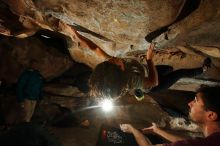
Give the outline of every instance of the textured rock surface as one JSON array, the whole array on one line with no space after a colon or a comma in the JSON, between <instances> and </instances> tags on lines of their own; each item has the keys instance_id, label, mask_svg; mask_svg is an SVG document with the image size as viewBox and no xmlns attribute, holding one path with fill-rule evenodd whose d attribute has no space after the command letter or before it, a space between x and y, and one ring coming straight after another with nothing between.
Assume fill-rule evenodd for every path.
<instances>
[{"instance_id":1,"label":"textured rock surface","mask_svg":"<svg viewBox=\"0 0 220 146\"><path fill-rule=\"evenodd\" d=\"M201 67L205 58L210 57L213 63L210 71L196 79L184 79L178 82L171 89L194 91L202 84L206 84L219 83L220 63L220 48L219 44L220 32L219 26L220 22L220 0L197 0L193 1L187 0L136 0L118 1L107 0L103 1L97 0L0 0L0 48L0 80L4 80L8 83L15 83L20 73L27 67L31 60L35 60L38 64L39 69L48 80L58 77L71 67L74 70L70 74L78 72L80 68L73 65L73 60L77 62L83 63L93 68L99 63L111 56L122 57L130 57L138 59L144 56L148 45L144 38L151 35L153 41L157 42L157 47L154 59L155 64L171 65L175 69ZM168 126L170 118L167 112L167 107L187 115L187 102L194 97L194 93L181 91L167 91L152 95L153 99L148 96L141 103L129 96L119 101L115 114L106 115L98 109L93 109L75 114L67 118L67 123L71 128L51 128L63 145L95 145L99 127L103 123L107 123L118 126L120 122L130 122L139 128L150 125L152 121L158 122L162 126L167 125L170 129L174 125L186 125L179 119L180 123L173 121L172 126ZM59 121L62 116L66 118L63 112L78 111L81 106L87 107L89 100L87 96L83 94L73 85L79 76L66 76L59 78L60 82L49 84L45 87L46 95L41 107L35 114L34 120L45 120L50 127L54 122ZM17 115L15 96L13 91L9 91L10 98L2 93L0 97L5 101L2 107L9 113L7 119L13 121L12 117ZM79 127L79 123L88 120L91 125L88 129L83 129ZM88 44L79 40L84 37L90 43ZM208 79L215 80L211 83ZM188 130L192 130L192 127L188 127ZM82 77L89 77L87 74ZM158 106L162 104L162 109ZM194 4L194 8L190 7ZM45 37L48 39L41 39Z\"/></svg>"},{"instance_id":2,"label":"textured rock surface","mask_svg":"<svg viewBox=\"0 0 220 146\"><path fill-rule=\"evenodd\" d=\"M220 31L219 27L220 23L220 19L218 18L217 18L204 23L199 26L194 28L187 32L180 35L175 39L176 43L184 45L188 47L188 49L197 53L201 52L201 54L205 54L214 58L219 59L220 57L220 49L219 51L220 45L219 40L219 36L218 32Z\"/></svg>"},{"instance_id":3,"label":"textured rock surface","mask_svg":"<svg viewBox=\"0 0 220 146\"><path fill-rule=\"evenodd\" d=\"M168 31L163 34L157 38L156 37L156 41L162 46L164 45L166 48L167 44L176 45L179 43L174 44L176 43L173 44L172 40L176 38L179 35L183 33L185 33L185 38L187 38L189 33L192 31L201 31L200 29L200 25L202 25L205 23L210 23L211 21L219 18L220 12L219 5L220 7L220 1L216 0L215 0L210 3L210 1L208 0L201 0L199 7L194 11L187 17L176 23L175 23L169 27ZM205 37L203 36L204 39L206 39L209 37ZM204 36L210 35L209 34L207 30L207 32L208 34ZM210 25L208 25L208 28L210 28ZM202 47L202 41L200 41ZM219 29L217 28L216 28L214 29ZM208 41L207 39L206 42Z\"/></svg>"},{"instance_id":4,"label":"textured rock surface","mask_svg":"<svg viewBox=\"0 0 220 146\"><path fill-rule=\"evenodd\" d=\"M187 41L189 46L195 39L190 39L191 38L203 37L206 43L202 41L196 43L200 50L206 50L202 47L208 47L204 44L212 44L212 48L216 48L215 52L219 50L217 45L208 39L209 34L191 34L188 36L189 32L196 30L207 32L216 24L210 23L212 18L214 20L219 17L219 6L220 4L218 0L213 0L211 3L207 0L196 1L198 6L193 9L192 13L185 16L180 17L188 3L184 0L178 0L174 2L169 0L163 1L154 1L150 0L144 1L139 0L119 1L103 1L101 2L96 0L88 1L78 1L80 0L71 1L67 0L63 1L57 0L43 1L19 0L13 1L9 1L3 1L7 4L1 4L1 7L11 15L13 15L13 22L17 22L20 26L19 31L15 29L15 26L9 25L11 21L5 21L1 24L2 29L1 33L5 35L11 35L19 37L26 37L32 35L40 29L45 29L58 32L64 34L68 43L68 48L71 55L74 60L84 63L92 67L107 59L95 51L91 51L86 44L78 45L79 39L72 30L73 29L77 30L84 36L92 41L109 55L124 57L129 52L141 50L146 50L147 42L143 39L148 34L165 26L168 27L168 31L154 39L159 43L157 47L176 46L185 46L173 40L181 34L192 41ZM218 38L218 33L216 33L214 39ZM203 52L207 55L210 55L210 52ZM206 26L207 23L208 27L203 28L200 25ZM215 32L220 31L216 27ZM7 17L2 17L3 20L7 19Z\"/></svg>"},{"instance_id":5,"label":"textured rock surface","mask_svg":"<svg viewBox=\"0 0 220 146\"><path fill-rule=\"evenodd\" d=\"M45 78L46 79L51 79L59 76L69 68L70 68L73 63L70 57L64 55L54 48L50 47L49 47L39 40L39 39L35 37L31 37L26 39L6 38L2 40L0 40L0 52L1 59L0 72L1 80L3 80L6 82L11 83L15 83L17 80L22 71L27 68L32 60L36 61L37 67Z\"/></svg>"},{"instance_id":6,"label":"textured rock surface","mask_svg":"<svg viewBox=\"0 0 220 146\"><path fill-rule=\"evenodd\" d=\"M131 44L136 49L145 49L145 44L144 37L150 32L156 29L169 24L175 20L184 4L185 0L177 0L174 2L169 0L149 1L136 0L122 1L113 1L109 0L100 2L99 0L93 0L89 1L85 0L81 1L77 0L72 1L67 0L63 1L40 1L35 4L41 11L52 14L53 16L58 18L62 20L66 23L72 24L76 24L98 34L104 38L98 38L91 35L85 35L89 38L94 41L109 54L114 56L118 56L130 50Z\"/></svg>"}]
</instances>

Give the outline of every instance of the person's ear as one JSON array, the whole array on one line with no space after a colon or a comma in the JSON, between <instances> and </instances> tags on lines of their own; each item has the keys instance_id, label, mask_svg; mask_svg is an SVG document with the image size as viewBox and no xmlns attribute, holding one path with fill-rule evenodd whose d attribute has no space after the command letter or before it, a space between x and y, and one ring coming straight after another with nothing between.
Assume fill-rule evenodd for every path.
<instances>
[{"instance_id":1,"label":"person's ear","mask_svg":"<svg viewBox=\"0 0 220 146\"><path fill-rule=\"evenodd\" d=\"M215 112L212 111L208 111L208 119L212 121L213 121L217 120L218 116Z\"/></svg>"}]
</instances>

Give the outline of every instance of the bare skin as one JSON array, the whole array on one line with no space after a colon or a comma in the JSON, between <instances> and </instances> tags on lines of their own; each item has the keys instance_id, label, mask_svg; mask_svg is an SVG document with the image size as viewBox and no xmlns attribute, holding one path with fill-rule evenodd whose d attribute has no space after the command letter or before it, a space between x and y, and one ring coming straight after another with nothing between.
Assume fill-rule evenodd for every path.
<instances>
[{"instance_id":1,"label":"bare skin","mask_svg":"<svg viewBox=\"0 0 220 146\"><path fill-rule=\"evenodd\" d=\"M201 97L204 94L200 93L197 93L194 100L189 103L188 105L190 108L189 116L190 116L192 120L198 123L202 128L204 136L206 137L212 134L220 131L219 123L215 120L218 119L218 115L214 112L210 110L205 110L204 107L204 102Z\"/></svg>"},{"instance_id":2,"label":"bare skin","mask_svg":"<svg viewBox=\"0 0 220 146\"><path fill-rule=\"evenodd\" d=\"M202 131L205 137L209 136L214 133L219 132L220 132L220 128L218 122L216 122L218 115L214 112L209 110L205 110L204 107L204 101L201 99L202 93L197 93L195 99L188 104L190 108L190 110L189 115L192 120L197 123L202 127ZM186 139L180 136L171 134L161 129L154 123L152 123L152 126L141 130L145 133L151 132L157 134L170 141L171 142L175 142ZM120 127L123 132L132 133L134 136L139 146L153 146L147 141L146 141L144 136L141 132L136 129L130 124L121 124ZM160 144L156 146L163 146Z\"/></svg>"},{"instance_id":3,"label":"bare skin","mask_svg":"<svg viewBox=\"0 0 220 146\"><path fill-rule=\"evenodd\" d=\"M144 88L148 88L157 86L159 84L158 73L154 64L152 60L154 56L154 52L153 50L155 46L156 45L152 43L151 45L150 43L150 47L147 50L146 55L147 63L149 70L149 75L146 79L145 77L144 86Z\"/></svg>"},{"instance_id":4,"label":"bare skin","mask_svg":"<svg viewBox=\"0 0 220 146\"><path fill-rule=\"evenodd\" d=\"M186 138L181 136L175 135L174 135L161 129L154 123L152 123L152 126L147 128L142 129L143 133L154 133L159 135L172 142L181 141L179 140L183 140Z\"/></svg>"},{"instance_id":5,"label":"bare skin","mask_svg":"<svg viewBox=\"0 0 220 146\"><path fill-rule=\"evenodd\" d=\"M146 140L144 135L139 131L132 126L133 125L127 124L121 124L120 127L122 131L128 133L132 133L134 136L139 146L151 146L153 145ZM158 146L162 146L162 144L157 144L159 145L155 145Z\"/></svg>"},{"instance_id":6,"label":"bare skin","mask_svg":"<svg viewBox=\"0 0 220 146\"><path fill-rule=\"evenodd\" d=\"M155 46L156 45L152 43L147 50L146 55L147 64L149 69L149 73L148 78L147 76L144 80L144 87L145 89L157 86L159 84L158 73L154 64L152 60L154 56L154 52L153 50ZM123 70L124 72L125 68L124 64L122 60L122 59L114 57L109 60L109 62L110 62L119 66L120 66L121 70Z\"/></svg>"},{"instance_id":7,"label":"bare skin","mask_svg":"<svg viewBox=\"0 0 220 146\"><path fill-rule=\"evenodd\" d=\"M81 35L76 31L72 28L72 29L79 41L80 45L84 45L88 47L98 55L98 56L106 58L110 62L119 66L123 72L125 69L125 67L122 59L121 58L113 57L110 56L106 53L98 46L90 40L86 38ZM147 64L149 69L149 76L144 79L144 88L149 88L157 86L159 84L158 75L156 68L152 60L154 56L154 52L153 50L155 46L156 45L152 43L147 50L146 55Z\"/></svg>"},{"instance_id":8,"label":"bare skin","mask_svg":"<svg viewBox=\"0 0 220 146\"><path fill-rule=\"evenodd\" d=\"M96 53L98 56L106 58L107 59L112 57L106 53L97 45L90 40L85 37L81 35L75 30L72 28L71 28L78 39L79 41L79 45L86 46Z\"/></svg>"}]
</instances>

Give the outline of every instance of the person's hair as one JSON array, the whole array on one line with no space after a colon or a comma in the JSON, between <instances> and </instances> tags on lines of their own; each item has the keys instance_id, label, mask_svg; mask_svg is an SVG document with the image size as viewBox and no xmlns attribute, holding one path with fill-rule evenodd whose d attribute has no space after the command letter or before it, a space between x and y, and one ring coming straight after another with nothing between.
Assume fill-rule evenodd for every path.
<instances>
[{"instance_id":1,"label":"person's hair","mask_svg":"<svg viewBox=\"0 0 220 146\"><path fill-rule=\"evenodd\" d=\"M202 95L201 97L204 103L205 108L208 110L215 112L218 116L217 121L220 121L220 86L215 86L211 87L207 86L201 86L197 91L197 93L201 93Z\"/></svg>"},{"instance_id":2,"label":"person's hair","mask_svg":"<svg viewBox=\"0 0 220 146\"><path fill-rule=\"evenodd\" d=\"M133 59L132 60L128 60L130 61L126 64L125 69L125 79L127 83L127 87L129 90L136 89L143 89L144 79L145 75L145 71L143 65L141 64L137 61Z\"/></svg>"},{"instance_id":3,"label":"person's hair","mask_svg":"<svg viewBox=\"0 0 220 146\"><path fill-rule=\"evenodd\" d=\"M98 64L91 75L89 81L89 85L90 89L89 94L91 97L99 98L103 98L107 97L114 98L120 96L123 91L124 87L125 89L126 82L124 81L124 77L123 72L118 65L105 61L105 62Z\"/></svg>"}]
</instances>

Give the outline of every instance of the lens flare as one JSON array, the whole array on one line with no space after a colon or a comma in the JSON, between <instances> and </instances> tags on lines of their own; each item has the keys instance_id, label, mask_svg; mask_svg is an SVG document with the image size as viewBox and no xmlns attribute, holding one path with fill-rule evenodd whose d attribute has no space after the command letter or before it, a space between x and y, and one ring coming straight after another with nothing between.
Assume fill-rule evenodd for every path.
<instances>
[{"instance_id":1,"label":"lens flare","mask_svg":"<svg viewBox=\"0 0 220 146\"><path fill-rule=\"evenodd\" d=\"M100 104L101 108L102 106L103 111L108 112L112 111L113 107L113 104L112 100L108 99L104 99Z\"/></svg>"}]
</instances>

